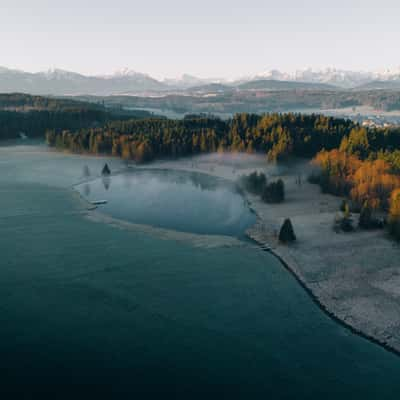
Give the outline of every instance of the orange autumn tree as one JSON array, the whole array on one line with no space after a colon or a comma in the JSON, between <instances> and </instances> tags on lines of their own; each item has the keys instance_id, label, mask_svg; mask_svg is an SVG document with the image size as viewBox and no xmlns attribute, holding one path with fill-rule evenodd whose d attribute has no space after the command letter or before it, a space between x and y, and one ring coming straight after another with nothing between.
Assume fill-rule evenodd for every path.
<instances>
[{"instance_id":1,"label":"orange autumn tree","mask_svg":"<svg viewBox=\"0 0 400 400\"><path fill-rule=\"evenodd\" d=\"M321 184L325 185L325 191L340 195L348 194L351 188L353 177L360 166L362 162L357 157L335 149L331 151L324 151L319 152L312 162L316 166L320 167L322 180Z\"/></svg>"},{"instance_id":2,"label":"orange autumn tree","mask_svg":"<svg viewBox=\"0 0 400 400\"><path fill-rule=\"evenodd\" d=\"M352 188L350 194L352 199L359 204L364 204L366 201L370 207L374 209L388 209L390 196L393 190L400 187L400 176L390 173L391 167L386 161L380 159L373 161L363 161L360 166L352 177Z\"/></svg>"},{"instance_id":3,"label":"orange autumn tree","mask_svg":"<svg viewBox=\"0 0 400 400\"><path fill-rule=\"evenodd\" d=\"M399 175L391 173L391 167L389 163L381 159L370 161L361 161L358 157L336 149L331 151L322 151L314 158L313 163L321 168L321 186L325 185L325 191L340 195L347 195L359 205L368 204L368 206L374 209L387 209L389 205L389 199L392 191L400 187L400 179Z\"/></svg>"}]
</instances>

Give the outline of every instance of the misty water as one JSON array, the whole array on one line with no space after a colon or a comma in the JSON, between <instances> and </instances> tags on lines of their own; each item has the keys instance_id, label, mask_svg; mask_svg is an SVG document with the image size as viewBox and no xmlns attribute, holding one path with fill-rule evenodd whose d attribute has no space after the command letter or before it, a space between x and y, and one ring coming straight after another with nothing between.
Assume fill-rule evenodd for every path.
<instances>
[{"instance_id":1,"label":"misty water","mask_svg":"<svg viewBox=\"0 0 400 400\"><path fill-rule=\"evenodd\" d=\"M400 358L353 334L327 317L274 257L247 243L242 246L209 248L195 247L188 243L162 239L137 230L125 230L118 227L88 220L73 186L82 179L82 169L87 164L92 174L99 173L104 162L108 162L112 171L125 171L120 160L68 155L47 151L45 146L0 146L0 225L1 229L0 252L0 377L2 398L157 398L370 399L397 399L400 388Z\"/></svg>"},{"instance_id":2,"label":"misty water","mask_svg":"<svg viewBox=\"0 0 400 400\"><path fill-rule=\"evenodd\" d=\"M99 178L75 187L89 201L103 199L108 203L100 206L100 211L111 215L116 218L139 224L146 224L158 227L193 233L243 236L246 229L255 223L256 217L250 210L243 196L238 193L234 185L220 179L204 174L192 172L160 170L138 170L120 173L116 175Z\"/></svg>"}]
</instances>

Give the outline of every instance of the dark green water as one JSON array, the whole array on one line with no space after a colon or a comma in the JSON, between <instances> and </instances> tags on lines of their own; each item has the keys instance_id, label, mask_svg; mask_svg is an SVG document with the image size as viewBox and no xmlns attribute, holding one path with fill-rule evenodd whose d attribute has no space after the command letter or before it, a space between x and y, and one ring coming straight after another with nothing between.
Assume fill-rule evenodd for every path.
<instances>
[{"instance_id":1,"label":"dark green water","mask_svg":"<svg viewBox=\"0 0 400 400\"><path fill-rule=\"evenodd\" d=\"M235 189L234 185L207 175L192 172L160 170L135 170L108 177L101 178L76 186L77 190L90 201L102 199L108 200L107 204L101 206L100 210L116 218L140 224L144 224L186 232L239 236L243 236L246 229L254 224L256 219L255 214L250 211L244 199Z\"/></svg>"},{"instance_id":2,"label":"dark green water","mask_svg":"<svg viewBox=\"0 0 400 400\"><path fill-rule=\"evenodd\" d=\"M0 162L3 172L0 178L0 380L1 398L129 398L157 398L370 399L398 399L400 391L400 358L353 334L331 320L317 308L303 290L272 256L249 247L204 249L88 221L83 218L69 189L63 189L79 168L83 158L0 148ZM59 167L62 179L53 179ZM44 184L47 163L48 184Z\"/></svg>"}]
</instances>

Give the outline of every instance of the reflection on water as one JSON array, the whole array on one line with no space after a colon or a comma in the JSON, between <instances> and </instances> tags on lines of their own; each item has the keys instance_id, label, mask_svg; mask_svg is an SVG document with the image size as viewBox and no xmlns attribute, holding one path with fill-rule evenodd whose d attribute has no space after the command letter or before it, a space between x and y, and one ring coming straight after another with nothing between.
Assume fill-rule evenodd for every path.
<instances>
[{"instance_id":1,"label":"reflection on water","mask_svg":"<svg viewBox=\"0 0 400 400\"><path fill-rule=\"evenodd\" d=\"M104 176L100 179L102 179L102 183L105 190L109 190L111 183L111 177L107 176Z\"/></svg>"},{"instance_id":2,"label":"reflection on water","mask_svg":"<svg viewBox=\"0 0 400 400\"><path fill-rule=\"evenodd\" d=\"M89 177L90 177L91 173L90 172L89 166L87 165L86 165L83 167L83 171L82 176L86 178Z\"/></svg>"},{"instance_id":3,"label":"reflection on water","mask_svg":"<svg viewBox=\"0 0 400 400\"><path fill-rule=\"evenodd\" d=\"M90 185L86 183L84 185L83 183L82 191L83 189L83 194L87 197L89 197L90 193Z\"/></svg>"},{"instance_id":4,"label":"reflection on water","mask_svg":"<svg viewBox=\"0 0 400 400\"><path fill-rule=\"evenodd\" d=\"M161 170L138 170L95 180L78 186L78 191L91 201L107 199L107 204L100 209L116 218L127 220L134 223L145 224L181 231L208 234L219 234L239 236L243 235L246 228L252 225L255 221L255 216L249 209L244 198L240 195L232 184L204 174Z\"/></svg>"}]
</instances>

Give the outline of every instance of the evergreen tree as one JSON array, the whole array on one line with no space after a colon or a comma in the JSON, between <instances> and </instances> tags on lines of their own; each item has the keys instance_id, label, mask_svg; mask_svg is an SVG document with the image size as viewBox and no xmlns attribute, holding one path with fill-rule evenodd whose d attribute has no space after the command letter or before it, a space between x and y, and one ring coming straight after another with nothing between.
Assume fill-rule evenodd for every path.
<instances>
[{"instance_id":1,"label":"evergreen tree","mask_svg":"<svg viewBox=\"0 0 400 400\"><path fill-rule=\"evenodd\" d=\"M264 187L264 189L262 193L262 199L264 202L271 203L279 203L283 201L285 197L284 186L282 179L278 179L276 182L272 182Z\"/></svg>"},{"instance_id":2,"label":"evergreen tree","mask_svg":"<svg viewBox=\"0 0 400 400\"><path fill-rule=\"evenodd\" d=\"M291 221L288 217L284 222L280 230L279 235L279 241L284 243L288 243L296 240L296 238Z\"/></svg>"},{"instance_id":3,"label":"evergreen tree","mask_svg":"<svg viewBox=\"0 0 400 400\"><path fill-rule=\"evenodd\" d=\"M109 168L107 163L106 163L103 168L101 173L103 176L107 176L111 174L111 172Z\"/></svg>"}]
</instances>

